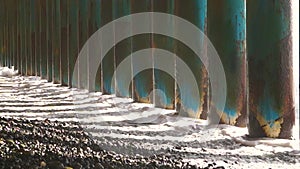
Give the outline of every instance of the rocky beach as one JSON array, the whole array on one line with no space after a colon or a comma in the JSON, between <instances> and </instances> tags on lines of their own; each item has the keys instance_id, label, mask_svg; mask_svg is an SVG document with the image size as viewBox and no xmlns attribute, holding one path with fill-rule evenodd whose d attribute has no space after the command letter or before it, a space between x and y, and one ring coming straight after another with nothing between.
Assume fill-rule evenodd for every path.
<instances>
[{"instance_id":1,"label":"rocky beach","mask_svg":"<svg viewBox=\"0 0 300 169\"><path fill-rule=\"evenodd\" d=\"M103 95L99 93L88 93L87 91L60 86L35 77L11 76L13 77L0 77L0 168L6 169L13 168L28 168L33 169L44 168L55 169L122 168L257 168L300 168L300 160L299 143L296 138L290 140L272 139L251 139L247 137L247 129L224 125L206 127L206 120L179 117L174 111L155 108L150 104L135 103L130 99L116 97L112 95ZM300 131L296 127L295 132Z\"/></svg>"}]
</instances>

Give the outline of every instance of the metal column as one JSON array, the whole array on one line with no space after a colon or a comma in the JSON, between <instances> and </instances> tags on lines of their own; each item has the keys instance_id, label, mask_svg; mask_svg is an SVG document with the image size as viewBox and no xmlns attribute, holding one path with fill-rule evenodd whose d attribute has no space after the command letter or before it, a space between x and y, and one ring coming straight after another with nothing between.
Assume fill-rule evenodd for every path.
<instances>
[{"instance_id":1,"label":"metal column","mask_svg":"<svg viewBox=\"0 0 300 169\"><path fill-rule=\"evenodd\" d=\"M208 37L217 51L221 60L226 74L227 92L226 104L223 112L217 109L217 111L221 118L221 123L240 126L246 126L246 56L246 17L245 0L208 0Z\"/></svg>"},{"instance_id":2,"label":"metal column","mask_svg":"<svg viewBox=\"0 0 300 169\"><path fill-rule=\"evenodd\" d=\"M133 99L136 101L146 103L150 103L152 98L153 98L152 92L153 88L153 69L148 69L139 73L134 77L132 82L133 88ZM151 34L144 34L140 35L136 35L132 37L132 53L136 52L136 51L151 47ZM142 0L144 1L136 0L131 0L131 13L148 12L152 11L151 10L151 0ZM152 65L153 63L152 57L145 58L145 62ZM137 68L136 67L138 66L133 63L132 64L132 68L133 72L135 72Z\"/></svg>"},{"instance_id":3,"label":"metal column","mask_svg":"<svg viewBox=\"0 0 300 169\"><path fill-rule=\"evenodd\" d=\"M114 42L114 52L115 62L115 66L117 69L119 65L125 58L127 59L131 57L131 46L132 48L131 38L128 38L124 40L118 43L118 44ZM131 65L127 65L128 71L124 72L115 72L116 74L116 95L122 97L131 97L132 93L132 92L131 88L127 89L125 88L126 84L123 84L125 80L126 79L122 79L128 77L129 76L122 74L125 73L129 73L129 75L132 80L131 73L132 75L131 69ZM113 18L114 20L119 18L130 14L130 0L113 0ZM130 24L127 24L127 27L123 26L125 27L120 28L114 27L114 34L130 34L131 28ZM131 20L127 21L129 23L130 21Z\"/></svg>"},{"instance_id":4,"label":"metal column","mask_svg":"<svg viewBox=\"0 0 300 169\"><path fill-rule=\"evenodd\" d=\"M267 0L252 0L247 2L247 38L249 82L249 125L248 127L250 136L255 137L260 137L265 136L269 137L290 138L292 134L292 128L295 123L295 115L294 100L293 85L292 48L291 25L291 0L275 0L271 1Z\"/></svg>"},{"instance_id":5,"label":"metal column","mask_svg":"<svg viewBox=\"0 0 300 169\"><path fill-rule=\"evenodd\" d=\"M188 47L184 44L179 41L176 41L175 48L175 52L177 56L184 61L191 70L197 83L200 99L200 103L197 103L194 98L198 96L193 91L190 84L185 84L181 88L177 87L176 92L176 110L182 110L182 112L178 112L182 115L192 117L206 119L207 115L208 97L208 85L207 72L203 64L197 55ZM175 0L175 15L179 16L197 26L202 32L206 33L207 7L207 1L205 0L200 1L188 0L184 1L180 0ZM178 74L177 72L182 70L176 67L176 74ZM182 79L189 78L191 77L176 77ZM175 34L178 31L175 25ZM186 94L182 94L182 90L184 90Z\"/></svg>"}]
</instances>

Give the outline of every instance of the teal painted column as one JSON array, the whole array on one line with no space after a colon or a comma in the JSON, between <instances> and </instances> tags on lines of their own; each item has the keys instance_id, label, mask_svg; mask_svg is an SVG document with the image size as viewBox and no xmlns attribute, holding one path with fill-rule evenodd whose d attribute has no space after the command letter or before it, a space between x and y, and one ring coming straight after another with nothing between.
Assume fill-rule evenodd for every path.
<instances>
[{"instance_id":1,"label":"teal painted column","mask_svg":"<svg viewBox=\"0 0 300 169\"><path fill-rule=\"evenodd\" d=\"M61 61L60 63L61 57L61 27L60 23L61 18L60 9L60 0L52 0L53 8L53 35L52 44L53 52L52 50L53 60L53 82L59 84L61 83L61 75L60 77L61 69Z\"/></svg>"},{"instance_id":2,"label":"teal painted column","mask_svg":"<svg viewBox=\"0 0 300 169\"><path fill-rule=\"evenodd\" d=\"M47 59L48 54L47 50L48 48L47 31L48 30L47 25L47 1L43 0L40 0L41 7L39 11L41 18L40 17L41 25L40 33L41 41L41 63L40 68L41 74L41 78L46 79L48 78L48 70L47 65L48 59Z\"/></svg>"},{"instance_id":3,"label":"teal painted column","mask_svg":"<svg viewBox=\"0 0 300 169\"><path fill-rule=\"evenodd\" d=\"M46 29L47 35L47 79L49 82L53 81L53 42L52 44L53 38L53 0L47 0L47 9L46 7L47 15L46 13L47 19L47 31Z\"/></svg>"},{"instance_id":4,"label":"teal painted column","mask_svg":"<svg viewBox=\"0 0 300 169\"><path fill-rule=\"evenodd\" d=\"M118 66L125 58L130 57L131 57L132 39L128 38L116 44L114 42L114 51L115 63L115 67L118 68ZM115 72L116 74L116 82L115 80L116 86L116 96L123 97L131 97L132 93L132 92L131 88L127 89L125 88L126 84L122 84L127 76L126 75L127 73L132 74L131 67L133 65L129 64L127 68L128 71L122 72ZM129 15L131 10L130 7L130 0L113 0L113 18L114 20L124 16ZM118 27L114 27L114 33L115 35L120 34L130 34L131 30L131 25L127 24L127 27L121 27L123 28ZM130 24L130 19L126 22ZM130 78L132 79L131 75Z\"/></svg>"},{"instance_id":5,"label":"teal painted column","mask_svg":"<svg viewBox=\"0 0 300 169\"><path fill-rule=\"evenodd\" d=\"M35 5L36 1L34 0L30 0L30 15L29 13L30 20L29 24L30 28L29 30L30 32L29 37L30 35L30 47L29 52L30 62L30 75L36 75L35 64L36 66L36 60L35 45L36 35L35 37L36 23L35 25L36 19L35 11L36 7Z\"/></svg>"},{"instance_id":6,"label":"teal painted column","mask_svg":"<svg viewBox=\"0 0 300 169\"><path fill-rule=\"evenodd\" d=\"M154 86L155 90L159 90L158 91L154 93L154 103L156 107L159 107L169 109L175 109L175 79L170 75L172 75L175 75L175 53L174 55L174 59L168 61L172 64L169 65L174 65L169 69L173 69L173 74L169 74L161 70L155 69L154 70ZM172 53L174 53L174 47L175 43L173 38L169 37L163 35L153 34L152 39L152 45L154 48L158 48L166 50ZM174 4L175 4L173 0L167 0L163 1L159 0L153 0L152 3L153 3L153 7L152 11L155 12L160 12L170 14L174 14ZM160 60L154 59L154 67L155 67L160 64L159 61ZM175 26L173 20L169 20L167 24L171 24ZM161 25L153 25L153 27L158 27ZM174 33L174 29L172 30L167 30ZM155 57L155 53L154 54L153 52L154 58L158 57Z\"/></svg>"},{"instance_id":7,"label":"teal painted column","mask_svg":"<svg viewBox=\"0 0 300 169\"><path fill-rule=\"evenodd\" d=\"M7 30L8 25L7 27L8 21L7 16L8 12L8 8L5 8L4 11L4 51L2 64L5 66L7 66L8 52L8 28ZM4 7L7 7L7 1L4 1Z\"/></svg>"},{"instance_id":8,"label":"teal painted column","mask_svg":"<svg viewBox=\"0 0 300 169\"><path fill-rule=\"evenodd\" d=\"M13 65L16 70L17 68L17 56L18 58L17 49L18 51L17 46L17 5L16 0L12 0L13 7L12 14L12 26L13 24L12 31L12 51L13 49L12 56L13 58L12 63L12 67Z\"/></svg>"},{"instance_id":9,"label":"teal painted column","mask_svg":"<svg viewBox=\"0 0 300 169\"><path fill-rule=\"evenodd\" d=\"M101 0L90 0L88 6L89 4L88 9L89 12L88 17L88 35L89 39L99 28L100 30L101 20ZM95 84L93 84L89 83L89 90L91 91L95 91L100 92L101 90L101 64L98 68L90 67L89 65L88 70L88 72L92 72L92 69L97 69L96 77L91 77L90 73L89 76L89 80L90 82L92 78L95 78ZM90 51L94 51L93 48L99 48L102 46L99 44L94 44L89 46ZM90 52L89 54L89 58L88 63L90 63L94 61L90 59L93 54L93 53Z\"/></svg>"},{"instance_id":10,"label":"teal painted column","mask_svg":"<svg viewBox=\"0 0 300 169\"><path fill-rule=\"evenodd\" d=\"M132 86L133 84L133 99L136 101L145 103L149 103L152 101L153 97L152 93L153 87L153 69L147 69L137 74L133 79ZM151 44L151 34L140 34L142 35L138 35L132 36L132 53L136 52L136 51L152 47ZM152 10L151 5L151 0L131 0L131 13L149 12ZM153 61L151 57L145 59L145 63L153 65ZM133 72L136 72L138 65L135 65L135 63L132 63L132 68Z\"/></svg>"},{"instance_id":11,"label":"teal painted column","mask_svg":"<svg viewBox=\"0 0 300 169\"><path fill-rule=\"evenodd\" d=\"M6 66L11 67L12 57L13 59L12 51L13 53L12 46L12 21L11 17L12 11L11 13L12 6L11 2L13 1L7 1L7 10L8 8L7 13L7 47L8 51L7 55Z\"/></svg>"},{"instance_id":12,"label":"teal painted column","mask_svg":"<svg viewBox=\"0 0 300 169\"><path fill-rule=\"evenodd\" d=\"M16 68L19 72L20 74L21 68L21 46L20 31L21 24L20 23L20 17L21 19L20 12L22 12L18 9L20 9L20 4L22 3L16 3L16 18L17 20L16 25L17 23L16 29L17 47L17 64L15 66L15 70Z\"/></svg>"},{"instance_id":13,"label":"teal painted column","mask_svg":"<svg viewBox=\"0 0 300 169\"><path fill-rule=\"evenodd\" d=\"M103 88L102 90L103 94L111 94L115 93L115 88L114 86L115 84L112 78L114 71L114 65L115 61L114 56L114 48L111 48L108 52L104 57L102 61L102 66L101 64L102 72L102 80ZM112 8L112 1L102 0L101 1L101 27L110 22L114 19L113 18L112 13L113 15ZM106 40L104 38L101 42L101 43L105 43ZM111 35L112 41L114 37L114 34ZM104 53L101 54L104 55Z\"/></svg>"},{"instance_id":14,"label":"teal painted column","mask_svg":"<svg viewBox=\"0 0 300 169\"><path fill-rule=\"evenodd\" d=\"M88 1L84 0L79 0L79 23L78 27L79 35L79 53L88 39ZM88 89L88 53L86 53L84 58L81 60L79 60L78 68L79 72L79 88Z\"/></svg>"},{"instance_id":15,"label":"teal painted column","mask_svg":"<svg viewBox=\"0 0 300 169\"><path fill-rule=\"evenodd\" d=\"M40 34L41 26L41 17L40 12L41 8L41 4L40 0L36 0L35 5L34 13L35 17L35 50L35 73L37 76L41 76L40 70L41 60L41 38Z\"/></svg>"},{"instance_id":16,"label":"teal painted column","mask_svg":"<svg viewBox=\"0 0 300 169\"><path fill-rule=\"evenodd\" d=\"M0 23L3 23L1 27L0 28L0 66L3 66L3 62L2 64L3 59L4 43L4 32L3 34L4 29L3 31L4 25L3 27L4 23L4 18L3 20L4 13L3 15L4 11L4 1L0 1Z\"/></svg>"},{"instance_id":17,"label":"teal painted column","mask_svg":"<svg viewBox=\"0 0 300 169\"><path fill-rule=\"evenodd\" d=\"M194 75L196 81L198 86L199 94L194 93L195 90L191 89L191 84L185 83L180 90L177 85L176 92L176 108L178 111L181 110L180 115L185 116L196 118L207 119L208 93L208 85L207 72L203 64L197 55L188 47L184 44L179 41L175 41L175 54L186 63ZM202 32L206 33L207 22L207 1L205 0L198 1L190 0L183 1L181 0L175 0L175 15L180 17L190 22L199 28ZM185 81L187 80L183 80L191 77L189 77L176 77ZM196 97L200 97L200 103L195 102ZM181 72L180 68L176 67L176 75L180 70ZM175 25L175 35L178 31ZM184 90L186 94L182 94ZM197 42L200 44L202 42Z\"/></svg>"},{"instance_id":18,"label":"teal painted column","mask_svg":"<svg viewBox=\"0 0 300 169\"><path fill-rule=\"evenodd\" d=\"M61 71L60 72L61 84L65 86L69 85L68 84L68 66L69 52L68 54L69 44L68 42L69 38L69 21L68 17L69 9L70 2L67 0L61 0L60 3L60 26L60 50L61 48L60 55L60 67Z\"/></svg>"},{"instance_id":19,"label":"teal painted column","mask_svg":"<svg viewBox=\"0 0 300 169\"><path fill-rule=\"evenodd\" d=\"M11 40L11 36L10 34L11 30L10 27L11 29L10 18L10 1L6 1L6 9L7 7L6 14L6 27L5 25L6 29L6 42L7 50L5 62L5 66L9 67L10 66L11 54L11 43L10 45Z\"/></svg>"},{"instance_id":20,"label":"teal painted column","mask_svg":"<svg viewBox=\"0 0 300 169\"><path fill-rule=\"evenodd\" d=\"M12 57L11 66L14 66L16 69L17 57L17 48L16 41L17 43L16 34L16 27L17 19L16 12L17 8L16 1L14 0L11 1L12 4L11 19L12 17L11 21L12 27L11 31L12 41Z\"/></svg>"},{"instance_id":21,"label":"teal painted column","mask_svg":"<svg viewBox=\"0 0 300 169\"><path fill-rule=\"evenodd\" d=\"M76 61L79 52L78 45L78 12L79 4L78 0L73 0L68 2L70 2L70 8L68 16L69 20L69 58L68 62L69 62L68 68L69 76L69 86L72 87L77 87L78 85L78 78L73 79L73 74ZM78 75L78 72L74 72L77 73Z\"/></svg>"},{"instance_id":22,"label":"teal painted column","mask_svg":"<svg viewBox=\"0 0 300 169\"><path fill-rule=\"evenodd\" d=\"M246 19L246 7L245 0L208 0L208 37L218 53L223 65L226 77L227 89L226 105L225 105L223 113L220 109L216 111L221 118L221 123L239 126L246 126L246 89Z\"/></svg>"},{"instance_id":23,"label":"teal painted column","mask_svg":"<svg viewBox=\"0 0 300 169\"><path fill-rule=\"evenodd\" d=\"M26 75L29 76L33 75L32 70L32 61L33 61L31 53L31 34L31 2L32 0L25 2L25 19L26 17L25 26L25 48L26 66Z\"/></svg>"},{"instance_id":24,"label":"teal painted column","mask_svg":"<svg viewBox=\"0 0 300 169\"><path fill-rule=\"evenodd\" d=\"M28 15L26 9L27 11L26 2L27 1L22 1L23 3L21 9L22 7L23 13L23 24L22 22L23 28L23 47L22 64L23 64L22 66L23 72L22 70L22 75L27 75L28 64L26 63L28 62L27 57L28 57L27 50L28 47L27 44L28 35L26 35L27 33L27 26L25 26L30 24L27 24L28 20L27 17Z\"/></svg>"},{"instance_id":25,"label":"teal painted column","mask_svg":"<svg viewBox=\"0 0 300 169\"><path fill-rule=\"evenodd\" d=\"M269 137L290 138L292 135L292 129L295 123L295 112L293 86L292 45L291 28L291 0L275 0L271 1L267 0L254 0L250 1L247 1L247 38L248 60L249 88L249 135L252 137L260 137L265 136Z\"/></svg>"},{"instance_id":26,"label":"teal painted column","mask_svg":"<svg viewBox=\"0 0 300 169\"><path fill-rule=\"evenodd\" d=\"M11 0L11 2L12 8L10 12L11 14L10 13L11 22L10 20L11 24L11 39L12 37L11 42L11 58L10 67L13 66L15 67L16 65L17 50L16 47L16 20L17 22L16 13L16 4L14 0Z\"/></svg>"},{"instance_id":27,"label":"teal painted column","mask_svg":"<svg viewBox=\"0 0 300 169\"><path fill-rule=\"evenodd\" d=\"M22 26L20 27L21 31L21 59L22 57L21 62L21 75L26 75L27 66L26 61L27 63L26 56L26 27L25 23L26 25L26 10L25 1L21 1L20 3L21 3L20 7L21 15L21 24Z\"/></svg>"}]
</instances>

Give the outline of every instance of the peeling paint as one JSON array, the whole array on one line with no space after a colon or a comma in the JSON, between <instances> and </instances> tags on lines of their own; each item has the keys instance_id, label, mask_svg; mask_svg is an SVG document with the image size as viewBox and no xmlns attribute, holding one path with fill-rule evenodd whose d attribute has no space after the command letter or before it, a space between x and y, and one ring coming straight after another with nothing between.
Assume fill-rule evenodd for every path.
<instances>
[{"instance_id":1,"label":"peeling paint","mask_svg":"<svg viewBox=\"0 0 300 169\"><path fill-rule=\"evenodd\" d=\"M247 6L248 10L247 15L247 37L249 82L249 125L248 127L250 136L255 137L261 137L263 136L285 138L290 138L292 134L292 129L295 122L295 112L293 99L294 95L292 85L292 50L290 20L291 14L290 0L276 0L272 1L264 0L259 1L248 1Z\"/></svg>"},{"instance_id":2,"label":"peeling paint","mask_svg":"<svg viewBox=\"0 0 300 169\"><path fill-rule=\"evenodd\" d=\"M246 16L245 1L243 0L238 1L234 0L208 0L208 36L211 41L218 52L224 68L226 76L227 90L227 95L225 108L223 113L218 111L221 116L221 123L240 126L246 126L246 54Z\"/></svg>"}]
</instances>

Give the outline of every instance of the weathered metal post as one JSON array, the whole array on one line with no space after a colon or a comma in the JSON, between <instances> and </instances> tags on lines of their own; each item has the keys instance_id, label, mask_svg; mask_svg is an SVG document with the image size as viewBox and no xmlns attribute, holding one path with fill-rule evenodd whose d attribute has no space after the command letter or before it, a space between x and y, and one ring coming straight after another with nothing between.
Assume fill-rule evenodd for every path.
<instances>
[{"instance_id":1,"label":"weathered metal post","mask_svg":"<svg viewBox=\"0 0 300 169\"><path fill-rule=\"evenodd\" d=\"M36 64L35 43L36 38L35 37L36 23L35 25L36 20L35 9L36 9L35 5L36 1L35 0L31 0L30 2L29 15L30 22L29 23L29 29L30 42L29 55L31 64L30 62L29 64L30 70L29 75L36 75L35 64L36 66Z\"/></svg>"},{"instance_id":2,"label":"weathered metal post","mask_svg":"<svg viewBox=\"0 0 300 169\"><path fill-rule=\"evenodd\" d=\"M31 0L29 2L25 2L25 15L26 21L24 27L25 25L25 42L26 40L25 47L26 65L26 75L30 76L33 75L32 72L32 63L33 61L31 51L32 51L31 46L31 23Z\"/></svg>"},{"instance_id":3,"label":"weathered metal post","mask_svg":"<svg viewBox=\"0 0 300 169\"><path fill-rule=\"evenodd\" d=\"M41 0L40 1L41 7L39 11L41 18L40 17L41 25L40 33L41 39L41 62L40 66L41 76L43 79L47 79L48 77L48 70L47 65L48 59L47 59L48 54L47 50L48 46L47 33L47 1ZM22 55L21 56L22 58Z\"/></svg>"},{"instance_id":4,"label":"weathered metal post","mask_svg":"<svg viewBox=\"0 0 300 169\"><path fill-rule=\"evenodd\" d=\"M251 1L247 1L247 38L249 82L249 135L252 137L260 137L265 136L269 137L290 138L292 135L292 129L295 123L295 114L293 86L292 48L291 25L291 0L275 0L271 1L267 0L253 0Z\"/></svg>"},{"instance_id":5,"label":"weathered metal post","mask_svg":"<svg viewBox=\"0 0 300 169\"><path fill-rule=\"evenodd\" d=\"M78 47L78 11L79 5L78 0L73 0L68 2L70 2L70 8L68 16L69 20L69 59L68 72L69 86L72 87L77 87L78 85L78 78L73 79L74 76L75 78L75 74L73 77L73 72L78 74L78 72L74 72L74 69L75 65L79 50Z\"/></svg>"},{"instance_id":6,"label":"weathered metal post","mask_svg":"<svg viewBox=\"0 0 300 169\"><path fill-rule=\"evenodd\" d=\"M61 49L60 54L60 65L61 69L60 73L61 83L62 85L67 86L68 84L68 67L69 51L68 53L69 45L69 24L68 20L69 21L68 17L69 9L70 2L67 0L61 0L60 3L60 15L61 13L60 20L60 37L61 35L60 44L61 44L60 49Z\"/></svg>"},{"instance_id":7,"label":"weathered metal post","mask_svg":"<svg viewBox=\"0 0 300 169\"><path fill-rule=\"evenodd\" d=\"M78 27L79 35L79 53L88 39L88 4L86 0L79 0L79 23ZM80 58L78 68L79 72L79 88L87 89L88 87L88 53L85 53L85 57L84 58Z\"/></svg>"},{"instance_id":8,"label":"weathered metal post","mask_svg":"<svg viewBox=\"0 0 300 169\"><path fill-rule=\"evenodd\" d=\"M19 7L20 15L20 33L21 49L20 55L21 59L21 65L20 63L21 69L20 68L21 75L26 75L26 50L25 50L26 48L25 43L26 45L25 29L26 31L25 27L26 19L25 21L26 16L25 9L25 1L19 1L20 5Z\"/></svg>"},{"instance_id":9,"label":"weathered metal post","mask_svg":"<svg viewBox=\"0 0 300 169\"><path fill-rule=\"evenodd\" d=\"M115 91L115 87L110 85L114 84L114 82L112 78L114 71L114 61L115 63L114 54L114 48L111 48L108 52L104 57L101 64L102 70L102 82L103 86L102 90L103 94L113 94ZM103 26L113 20L113 18L112 13L113 15L112 8L112 1L101 0L101 26ZM103 42L104 44L106 40L112 40L110 39L102 39L101 42L101 46ZM113 32L111 36L112 38L113 41L114 36ZM101 53L101 55L104 55L104 53Z\"/></svg>"},{"instance_id":10,"label":"weathered metal post","mask_svg":"<svg viewBox=\"0 0 300 169\"><path fill-rule=\"evenodd\" d=\"M131 42L131 38L128 38L124 40L117 44L114 41L114 49L115 65L116 69L120 63L127 57L132 57L130 56L131 52L131 46L132 46ZM131 88L127 90L125 87L126 85L122 83L126 80L122 78L129 77L125 75L122 73L126 73L130 72L130 78L132 73L131 70L131 65L128 65L128 72L115 72L116 74L116 79L115 83L116 89L116 96L125 97L131 97L132 92ZM113 18L114 20L119 18L130 14L130 0L113 0ZM114 27L114 33L115 35L120 34L130 34L131 28L130 24L126 24L129 26L127 27L121 27L123 28L118 27ZM130 19L126 22L130 23Z\"/></svg>"},{"instance_id":11,"label":"weathered metal post","mask_svg":"<svg viewBox=\"0 0 300 169\"><path fill-rule=\"evenodd\" d=\"M13 52L12 47L12 20L11 16L12 12L12 4L11 2L13 1L7 1L7 29L7 55L6 66L9 67L11 66L11 62L13 57L12 52Z\"/></svg>"},{"instance_id":12,"label":"weathered metal post","mask_svg":"<svg viewBox=\"0 0 300 169\"><path fill-rule=\"evenodd\" d=\"M14 66L15 70L17 67L17 49L18 51L17 46L17 7L16 2L17 1L13 0L11 2L13 6L11 13L12 23L12 59L11 66Z\"/></svg>"},{"instance_id":13,"label":"weathered metal post","mask_svg":"<svg viewBox=\"0 0 300 169\"><path fill-rule=\"evenodd\" d=\"M132 86L133 84L133 99L136 101L146 103L150 103L153 97L151 93L153 89L153 69L147 69L137 74L133 79ZM132 37L132 53L142 49L149 48L151 47L151 34L144 34L140 35L136 35ZM144 1L136 0L131 0L131 13L148 12L152 11L151 10L151 0L142 0ZM145 59L146 64L150 64L153 65L153 62L152 57L148 57L150 58ZM132 68L133 72L136 72L138 64L136 66L133 62L132 64Z\"/></svg>"},{"instance_id":14,"label":"weathered metal post","mask_svg":"<svg viewBox=\"0 0 300 169\"><path fill-rule=\"evenodd\" d=\"M101 20L101 0L90 0L89 3L88 28L88 37L90 37L100 28ZM91 80L89 79L94 78L95 78L95 84L93 84L89 83L89 90L92 91L101 91L101 64L98 68L90 67L89 65L88 70L89 76L88 75L89 81L90 82ZM95 54L91 52L90 51L93 51L93 48L99 48L101 47L100 44L94 44L89 46L89 53L89 58L88 63L90 63L95 62L91 59L94 58L91 56ZM93 69L97 69L96 77L92 77L90 73L89 72L92 72Z\"/></svg>"},{"instance_id":15,"label":"weathered metal post","mask_svg":"<svg viewBox=\"0 0 300 169\"><path fill-rule=\"evenodd\" d=\"M53 1L51 0L49 0L45 2L47 2L47 6L46 10L47 12L46 17L47 15L47 49L47 79L49 82L53 81L53 48L52 44L53 38Z\"/></svg>"},{"instance_id":16,"label":"weathered metal post","mask_svg":"<svg viewBox=\"0 0 300 169\"><path fill-rule=\"evenodd\" d=\"M16 20L17 22L16 13L16 5L14 0L11 1L12 6L11 13L11 39L12 37L11 42L11 48L12 52L11 53L11 58L12 56L10 66L14 66L15 68L16 64L17 53L16 42Z\"/></svg>"},{"instance_id":17,"label":"weathered metal post","mask_svg":"<svg viewBox=\"0 0 300 169\"><path fill-rule=\"evenodd\" d=\"M35 20L35 53L35 73L38 77L39 76L41 75L40 71L41 57L41 38L40 34L41 26L41 16L40 14L41 4L40 0L36 0L34 8L34 14L36 19Z\"/></svg>"},{"instance_id":18,"label":"weathered metal post","mask_svg":"<svg viewBox=\"0 0 300 169\"><path fill-rule=\"evenodd\" d=\"M61 79L60 75L61 69L61 62L60 64L61 56L61 34L60 17L60 0L53 0L53 32L52 36L53 36L52 42L53 52L52 50L53 60L53 82L58 84L61 83Z\"/></svg>"},{"instance_id":19,"label":"weathered metal post","mask_svg":"<svg viewBox=\"0 0 300 169\"><path fill-rule=\"evenodd\" d=\"M8 49L8 28L7 30L8 26L7 27L8 21L7 17L8 13L8 9L6 7L4 10L4 33L3 31L4 35L4 43L3 58L2 64L5 66L7 66L6 63L7 65ZM4 7L8 6L7 5L7 1L4 1Z\"/></svg>"},{"instance_id":20,"label":"weathered metal post","mask_svg":"<svg viewBox=\"0 0 300 169\"><path fill-rule=\"evenodd\" d=\"M8 54L8 8L7 8L3 11L5 11L4 16L4 45L5 43L4 47L5 45L4 50L3 65L6 66L7 66ZM4 1L4 6L7 7L8 3L7 1Z\"/></svg>"},{"instance_id":21,"label":"weathered metal post","mask_svg":"<svg viewBox=\"0 0 300 169\"><path fill-rule=\"evenodd\" d=\"M217 112L221 118L221 123L239 126L246 126L246 78L246 7L245 0L208 0L208 37L217 51L221 60L226 74L227 92L226 104L223 112L217 109Z\"/></svg>"},{"instance_id":22,"label":"weathered metal post","mask_svg":"<svg viewBox=\"0 0 300 169\"><path fill-rule=\"evenodd\" d=\"M21 30L20 32L21 24L20 25L21 21L21 16L20 12L22 12L18 9L20 9L20 4L22 3L16 3L16 11L17 23L16 23L17 25L16 30L17 46L17 65L16 63L15 67L19 72L20 74L21 70L21 41L20 37L21 38L20 34Z\"/></svg>"},{"instance_id":23,"label":"weathered metal post","mask_svg":"<svg viewBox=\"0 0 300 169\"><path fill-rule=\"evenodd\" d=\"M176 55L186 63L193 73L195 79L199 90L200 104L194 101L197 94L193 93L194 90L192 90L190 84L186 84L179 89L177 86L176 93L176 109L184 111L179 113L184 116L206 119L207 115L208 107L208 85L207 72L203 64L197 55L190 49L186 45L179 41L176 41L175 46L175 51ZM175 2L175 15L176 15L192 23L200 29L204 33L206 33L207 7L207 0L198 1L190 0L185 1L177 0ZM177 67L175 72L182 71ZM191 77L177 77L182 79L189 78ZM186 95L183 95L181 90L185 91ZM176 29L175 26L175 33L178 33Z\"/></svg>"},{"instance_id":24,"label":"weathered metal post","mask_svg":"<svg viewBox=\"0 0 300 169\"><path fill-rule=\"evenodd\" d=\"M10 66L11 56L11 29L10 31L11 25L10 17L11 11L10 13L10 8L9 8L11 4L9 1L6 1L7 12L6 15L6 30L7 34L6 32L7 46L7 52L5 66L9 67Z\"/></svg>"},{"instance_id":25,"label":"weathered metal post","mask_svg":"<svg viewBox=\"0 0 300 169\"><path fill-rule=\"evenodd\" d=\"M154 103L156 107L158 107L170 109L174 109L175 107L175 79L169 74L161 70L155 69L154 70L154 86L155 90L159 90L158 91L154 93ZM153 34L152 37L152 47L154 48L158 48L166 50L172 53L174 53L174 40L173 38L162 35L157 34ZM152 11L155 12L161 12L169 14L174 14L174 1L172 0L161 1L159 0L153 0L152 3L153 3L152 7L153 7ZM169 60L170 64L173 66L167 69L173 69L173 73L171 74L175 75L175 57L173 60ZM158 60L154 59L154 67L156 67L156 65L160 64ZM173 19L167 22L169 24L175 25L174 24ZM157 25L153 24L153 27L158 27L161 25ZM172 30L167 30L174 33L174 29ZM156 54L154 52L153 55L155 55ZM159 28L162 29L164 28ZM153 57L156 58L155 56Z\"/></svg>"},{"instance_id":26,"label":"weathered metal post","mask_svg":"<svg viewBox=\"0 0 300 169\"><path fill-rule=\"evenodd\" d=\"M10 67L13 66L15 67L16 66L15 62L16 63L17 52L16 45L16 20L17 22L16 13L16 5L14 0L11 0L11 3L12 7L10 11L11 15L10 13L11 22L10 20L11 24L11 51L12 49L11 54L11 58Z\"/></svg>"},{"instance_id":27,"label":"weathered metal post","mask_svg":"<svg viewBox=\"0 0 300 169\"><path fill-rule=\"evenodd\" d=\"M3 26L0 27L0 57L1 61L0 62L0 66L3 66L3 62L2 64L3 58L4 42L4 28L3 30L4 26L4 20L3 18L4 14L4 1L0 1L0 22L1 24L2 22Z\"/></svg>"}]
</instances>

